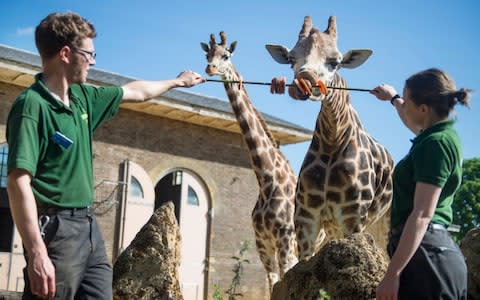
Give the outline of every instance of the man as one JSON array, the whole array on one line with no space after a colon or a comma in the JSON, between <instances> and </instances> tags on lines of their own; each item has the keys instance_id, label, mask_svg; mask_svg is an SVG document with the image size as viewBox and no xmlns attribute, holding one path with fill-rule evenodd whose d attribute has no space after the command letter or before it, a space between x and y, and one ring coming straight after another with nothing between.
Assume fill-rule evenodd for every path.
<instances>
[{"instance_id":1,"label":"man","mask_svg":"<svg viewBox=\"0 0 480 300\"><path fill-rule=\"evenodd\" d=\"M112 269L108 261L103 241L94 215L91 209L93 197L92 136L96 128L116 114L122 101L145 101L176 87L190 87L205 81L199 74L185 70L174 79L161 81L133 81L121 87L95 87L85 84L89 68L95 64L95 52L93 40L96 36L95 27L85 19L74 13L52 13L40 22L35 31L36 45L42 59L43 73L37 74L35 83L18 96L9 114L7 124L7 139L9 146L8 169L8 194L13 218L23 241L27 266L24 272L25 284L24 299L42 299L46 298L71 299L112 299Z\"/></svg>"}]
</instances>

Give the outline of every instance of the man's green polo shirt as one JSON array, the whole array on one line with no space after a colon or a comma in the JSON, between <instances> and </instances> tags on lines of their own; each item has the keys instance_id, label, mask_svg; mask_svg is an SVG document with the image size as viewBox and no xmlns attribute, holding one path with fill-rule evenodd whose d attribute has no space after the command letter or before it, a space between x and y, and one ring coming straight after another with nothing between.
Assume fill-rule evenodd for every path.
<instances>
[{"instance_id":1,"label":"man's green polo shirt","mask_svg":"<svg viewBox=\"0 0 480 300\"><path fill-rule=\"evenodd\" d=\"M8 167L9 171L15 168L23 169L30 173L32 177L31 185L37 202L39 206L53 205L63 207L83 207L91 205L93 201L93 175L92 136L96 128L116 114L123 96L123 91L121 87L96 87L86 84L75 84L69 88L70 105L68 106L53 96L41 80L41 74L37 74L35 83L17 97L8 116L7 125L7 141L9 146Z\"/></svg>"},{"instance_id":2,"label":"man's green polo shirt","mask_svg":"<svg viewBox=\"0 0 480 300\"><path fill-rule=\"evenodd\" d=\"M413 208L415 188L417 182L421 182L430 184L443 188L432 220L432 222L440 224L450 225L453 219L452 204L455 193L461 184L462 172L462 154L460 140L457 133L453 127L454 121L450 120L438 123L427 129L412 140L413 144L408 154L396 165L393 177L394 186L391 219L391 224L392 228L405 223Z\"/></svg>"}]
</instances>

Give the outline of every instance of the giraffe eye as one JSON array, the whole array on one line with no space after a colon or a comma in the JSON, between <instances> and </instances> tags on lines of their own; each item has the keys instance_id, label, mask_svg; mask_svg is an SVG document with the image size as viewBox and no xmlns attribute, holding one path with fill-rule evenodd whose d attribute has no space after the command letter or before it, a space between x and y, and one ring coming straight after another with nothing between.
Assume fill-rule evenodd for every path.
<instances>
[{"instance_id":1,"label":"giraffe eye","mask_svg":"<svg viewBox=\"0 0 480 300\"><path fill-rule=\"evenodd\" d=\"M334 60L330 60L326 63L333 69L335 69L340 65L340 61L339 61L335 59Z\"/></svg>"},{"instance_id":2,"label":"giraffe eye","mask_svg":"<svg viewBox=\"0 0 480 300\"><path fill-rule=\"evenodd\" d=\"M224 60L228 60L229 58L230 57L226 54L222 56L223 61Z\"/></svg>"}]
</instances>

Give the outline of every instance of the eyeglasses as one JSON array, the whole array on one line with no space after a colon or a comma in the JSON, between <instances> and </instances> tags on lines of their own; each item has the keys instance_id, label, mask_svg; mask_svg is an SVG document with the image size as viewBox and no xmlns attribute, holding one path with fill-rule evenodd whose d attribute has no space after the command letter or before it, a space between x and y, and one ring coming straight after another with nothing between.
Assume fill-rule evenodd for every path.
<instances>
[{"instance_id":1,"label":"eyeglasses","mask_svg":"<svg viewBox=\"0 0 480 300\"><path fill-rule=\"evenodd\" d=\"M74 47L72 47L74 50L85 55L85 57L89 60L95 60L96 58L96 52L94 51L89 51L82 49Z\"/></svg>"}]
</instances>

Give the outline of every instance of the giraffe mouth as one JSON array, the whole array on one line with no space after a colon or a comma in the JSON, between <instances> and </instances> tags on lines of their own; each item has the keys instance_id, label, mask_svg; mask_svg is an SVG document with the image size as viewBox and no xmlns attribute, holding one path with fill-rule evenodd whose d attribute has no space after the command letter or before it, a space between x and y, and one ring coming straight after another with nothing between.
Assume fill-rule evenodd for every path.
<instances>
[{"instance_id":1,"label":"giraffe mouth","mask_svg":"<svg viewBox=\"0 0 480 300\"><path fill-rule=\"evenodd\" d=\"M208 64L205 70L205 71L209 76L220 75L220 73L216 67L209 65Z\"/></svg>"},{"instance_id":2,"label":"giraffe mouth","mask_svg":"<svg viewBox=\"0 0 480 300\"><path fill-rule=\"evenodd\" d=\"M313 95L312 91L312 87L316 85L316 77L313 73L306 71L302 72L299 72L295 77L292 83L289 87L288 91L290 96L291 97L298 100L305 100L313 96L319 96L317 95Z\"/></svg>"}]
</instances>

